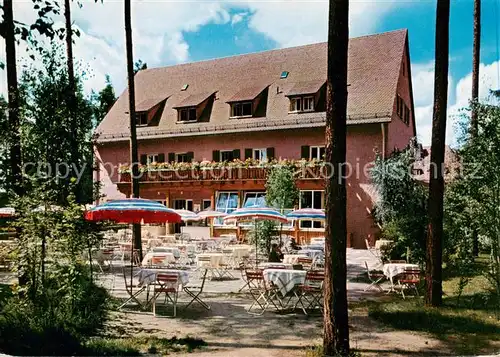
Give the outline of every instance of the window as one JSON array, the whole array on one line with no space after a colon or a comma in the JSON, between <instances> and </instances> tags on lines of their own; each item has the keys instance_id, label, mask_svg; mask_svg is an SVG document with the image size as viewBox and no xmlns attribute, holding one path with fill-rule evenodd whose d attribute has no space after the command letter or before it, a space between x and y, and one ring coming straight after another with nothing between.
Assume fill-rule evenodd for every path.
<instances>
[{"instance_id":1,"label":"window","mask_svg":"<svg viewBox=\"0 0 500 357\"><path fill-rule=\"evenodd\" d=\"M300 208L307 208L324 209L324 191L300 191ZM300 222L300 228L324 228L324 222L320 221L308 221L304 220Z\"/></svg>"},{"instance_id":2,"label":"window","mask_svg":"<svg viewBox=\"0 0 500 357\"><path fill-rule=\"evenodd\" d=\"M176 154L176 162L182 163L181 162L187 163L185 162L190 162L189 157L190 156L186 153L179 153L181 154Z\"/></svg>"},{"instance_id":3,"label":"window","mask_svg":"<svg viewBox=\"0 0 500 357\"><path fill-rule=\"evenodd\" d=\"M308 97L298 97L290 98L290 112L307 112L314 111L314 97L310 96L306 96Z\"/></svg>"},{"instance_id":4,"label":"window","mask_svg":"<svg viewBox=\"0 0 500 357\"><path fill-rule=\"evenodd\" d=\"M266 198L266 193L264 192L246 192L245 194L245 198L244 202L243 207L265 207L266 205L265 196Z\"/></svg>"},{"instance_id":5,"label":"window","mask_svg":"<svg viewBox=\"0 0 500 357\"><path fill-rule=\"evenodd\" d=\"M397 97L396 104L396 110L397 114L405 124L409 125L410 121L410 111L408 107L405 103L403 99L398 95Z\"/></svg>"},{"instance_id":6,"label":"window","mask_svg":"<svg viewBox=\"0 0 500 357\"><path fill-rule=\"evenodd\" d=\"M174 209L179 210L181 209L193 211L193 200L189 199L176 199L178 200L174 200Z\"/></svg>"},{"instance_id":7,"label":"window","mask_svg":"<svg viewBox=\"0 0 500 357\"><path fill-rule=\"evenodd\" d=\"M234 154L232 150L230 151L220 151L220 160L221 162L228 161L233 161L234 159Z\"/></svg>"},{"instance_id":8,"label":"window","mask_svg":"<svg viewBox=\"0 0 500 357\"><path fill-rule=\"evenodd\" d=\"M202 202L202 210L207 210L211 208L211 200L209 199L203 199Z\"/></svg>"},{"instance_id":9,"label":"window","mask_svg":"<svg viewBox=\"0 0 500 357\"><path fill-rule=\"evenodd\" d=\"M194 107L190 108L185 108L179 109L178 120L178 121L183 122L195 121L197 120L196 113L196 108Z\"/></svg>"},{"instance_id":10,"label":"window","mask_svg":"<svg viewBox=\"0 0 500 357\"><path fill-rule=\"evenodd\" d=\"M252 102L241 102L239 103L233 103L231 106L231 117L235 117L252 116Z\"/></svg>"},{"instance_id":11,"label":"window","mask_svg":"<svg viewBox=\"0 0 500 357\"><path fill-rule=\"evenodd\" d=\"M148 123L148 117L147 112L138 112L140 113L136 113L136 126L146 126Z\"/></svg>"},{"instance_id":12,"label":"window","mask_svg":"<svg viewBox=\"0 0 500 357\"><path fill-rule=\"evenodd\" d=\"M253 158L254 160L265 161L267 160L267 149L253 149Z\"/></svg>"},{"instance_id":13,"label":"window","mask_svg":"<svg viewBox=\"0 0 500 357\"><path fill-rule=\"evenodd\" d=\"M148 166L150 164L159 162L159 155L157 154L151 154L147 155L147 162Z\"/></svg>"},{"instance_id":14,"label":"window","mask_svg":"<svg viewBox=\"0 0 500 357\"><path fill-rule=\"evenodd\" d=\"M323 146L311 146L310 149L310 159L312 159L323 160L325 155L325 147Z\"/></svg>"},{"instance_id":15,"label":"window","mask_svg":"<svg viewBox=\"0 0 500 357\"><path fill-rule=\"evenodd\" d=\"M216 211L227 213L225 214L230 214L238 208L238 192L219 192L217 197L216 206ZM224 223L221 217L214 220L214 224L219 225L225 224Z\"/></svg>"}]
</instances>

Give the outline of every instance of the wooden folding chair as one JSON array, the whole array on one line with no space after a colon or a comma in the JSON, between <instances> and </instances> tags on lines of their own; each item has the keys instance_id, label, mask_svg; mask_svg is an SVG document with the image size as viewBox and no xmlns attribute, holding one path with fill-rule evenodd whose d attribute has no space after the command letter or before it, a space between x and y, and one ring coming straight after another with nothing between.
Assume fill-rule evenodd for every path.
<instances>
[{"instance_id":1,"label":"wooden folding chair","mask_svg":"<svg viewBox=\"0 0 500 357\"><path fill-rule=\"evenodd\" d=\"M250 294L254 300L250 307L246 311L250 314L259 315L265 314L264 313L271 304L278 310L281 309L276 305L275 300L276 299L280 301L277 295L278 293L278 289L270 284L267 284L264 278L262 270L246 270L246 276L249 283L249 288ZM252 308L257 305L261 308L261 312L259 313L252 312Z\"/></svg>"},{"instance_id":2,"label":"wooden folding chair","mask_svg":"<svg viewBox=\"0 0 500 357\"><path fill-rule=\"evenodd\" d=\"M176 317L179 282L179 274L175 273L158 272L156 275L156 282L154 286L154 294L152 303L153 305L153 315L156 316L156 301L160 294L165 293L164 305L168 299L173 305L173 317Z\"/></svg>"},{"instance_id":3,"label":"wooden folding chair","mask_svg":"<svg viewBox=\"0 0 500 357\"><path fill-rule=\"evenodd\" d=\"M370 289L375 287L379 289L381 292L384 289L380 286L380 282L386 278L384 274L376 273L371 273L368 267L368 264L365 260L365 264L368 280L369 278L370 284L370 285L363 290L366 291Z\"/></svg>"},{"instance_id":4,"label":"wooden folding chair","mask_svg":"<svg viewBox=\"0 0 500 357\"><path fill-rule=\"evenodd\" d=\"M403 299L405 299L404 289L410 290L414 290L416 295L419 296L418 287L420 283L421 277L421 270L413 268L407 268L403 273L398 275L398 285L400 286Z\"/></svg>"},{"instance_id":5,"label":"wooden folding chair","mask_svg":"<svg viewBox=\"0 0 500 357\"><path fill-rule=\"evenodd\" d=\"M298 300L294 307L294 309L300 304L305 315L307 315L307 310L312 309L318 307L323 311L323 293L324 271L318 270L311 270L306 272L306 276L304 284L298 286L294 293L297 296ZM307 303L304 306L304 300Z\"/></svg>"},{"instance_id":6,"label":"wooden folding chair","mask_svg":"<svg viewBox=\"0 0 500 357\"><path fill-rule=\"evenodd\" d=\"M125 286L127 292L129 296L129 298L121 305L120 305L118 309L120 309L124 307L130 303L131 302L135 302L141 309L145 306L139 301L137 297L143 292L146 290L146 286L140 286L139 283L134 283L134 279L132 277L132 285L131 282L130 277L127 277L126 272L127 267L123 267L123 274ZM133 292L134 287L135 288L139 289L135 292Z\"/></svg>"},{"instance_id":7,"label":"wooden folding chair","mask_svg":"<svg viewBox=\"0 0 500 357\"><path fill-rule=\"evenodd\" d=\"M185 306L185 310L186 309L195 301L199 303L206 309L210 311L211 307L198 297L203 293L203 291L208 271L206 268L203 274L201 285L197 286L193 285L185 287L182 289L193 299Z\"/></svg>"},{"instance_id":8,"label":"wooden folding chair","mask_svg":"<svg viewBox=\"0 0 500 357\"><path fill-rule=\"evenodd\" d=\"M297 264L298 264L302 265L305 270L310 270L312 266L313 262L313 259L308 257L298 257L297 260Z\"/></svg>"}]
</instances>

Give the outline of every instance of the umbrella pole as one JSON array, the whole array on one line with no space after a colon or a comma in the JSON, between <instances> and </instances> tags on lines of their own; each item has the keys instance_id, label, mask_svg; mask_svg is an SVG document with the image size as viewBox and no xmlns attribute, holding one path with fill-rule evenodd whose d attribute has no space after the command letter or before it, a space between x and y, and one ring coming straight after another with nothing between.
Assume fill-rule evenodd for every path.
<instances>
[{"instance_id":1,"label":"umbrella pole","mask_svg":"<svg viewBox=\"0 0 500 357\"><path fill-rule=\"evenodd\" d=\"M132 237L131 252L131 266L130 270L131 274L130 279L130 290L131 294L129 295L133 296L133 266L134 256L133 258L134 250L134 240Z\"/></svg>"},{"instance_id":2,"label":"umbrella pole","mask_svg":"<svg viewBox=\"0 0 500 357\"><path fill-rule=\"evenodd\" d=\"M255 245L256 251L255 250L256 262L256 266L258 269L258 236L257 232L256 219L254 219L254 228L255 238L254 236L255 241Z\"/></svg>"}]
</instances>

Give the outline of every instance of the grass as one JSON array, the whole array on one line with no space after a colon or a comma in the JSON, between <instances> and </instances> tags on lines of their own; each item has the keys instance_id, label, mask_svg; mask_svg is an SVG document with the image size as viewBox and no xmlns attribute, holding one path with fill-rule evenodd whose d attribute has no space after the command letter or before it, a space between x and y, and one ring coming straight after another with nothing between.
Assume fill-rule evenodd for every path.
<instances>
[{"instance_id":1,"label":"grass","mask_svg":"<svg viewBox=\"0 0 500 357\"><path fill-rule=\"evenodd\" d=\"M189 337L179 338L175 337L168 339L164 338L150 337L112 338L95 338L90 340L86 345L86 355L93 356L97 355L102 356L138 356L145 354L164 355L175 352L186 352L190 353L207 345L205 341L187 336Z\"/></svg>"},{"instance_id":2,"label":"grass","mask_svg":"<svg viewBox=\"0 0 500 357\"><path fill-rule=\"evenodd\" d=\"M497 299L491 293L489 283L482 273L487 263L487 257L481 256L476 261L474 265L467 275L470 280L460 297L456 294L460 278L455 271L444 271L443 290L445 294L442 308L425 307L422 298L410 298L403 300L400 296L396 296L387 302L367 302L369 316L396 329L426 332L443 341L454 352L458 354L471 354L488 351L500 342L500 321L497 317L498 310Z\"/></svg>"}]
</instances>

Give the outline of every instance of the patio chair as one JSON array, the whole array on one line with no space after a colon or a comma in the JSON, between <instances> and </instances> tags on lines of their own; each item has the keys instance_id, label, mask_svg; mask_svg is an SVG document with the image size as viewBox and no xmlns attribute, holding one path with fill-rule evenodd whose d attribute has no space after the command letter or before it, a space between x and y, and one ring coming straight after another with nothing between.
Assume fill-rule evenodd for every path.
<instances>
[{"instance_id":1,"label":"patio chair","mask_svg":"<svg viewBox=\"0 0 500 357\"><path fill-rule=\"evenodd\" d=\"M411 290L415 291L416 296L419 296L418 287L420 283L421 277L421 270L419 269L410 268L405 270L403 273L398 275L398 285L400 286L403 299L405 299L404 289Z\"/></svg>"},{"instance_id":2,"label":"patio chair","mask_svg":"<svg viewBox=\"0 0 500 357\"><path fill-rule=\"evenodd\" d=\"M176 317L177 307L178 292L179 282L179 275L176 273L172 273L158 272L156 275L156 282L154 286L154 294L152 303L153 307L153 315L156 316L156 301L160 294L165 293L164 305L168 299L173 305L173 317Z\"/></svg>"},{"instance_id":3,"label":"patio chair","mask_svg":"<svg viewBox=\"0 0 500 357\"><path fill-rule=\"evenodd\" d=\"M297 264L298 264L302 265L305 270L310 270L313 264L313 259L308 257L298 257L297 260Z\"/></svg>"},{"instance_id":4,"label":"patio chair","mask_svg":"<svg viewBox=\"0 0 500 357\"><path fill-rule=\"evenodd\" d=\"M279 291L276 287L271 284L267 283L264 278L262 270L246 270L246 276L249 283L249 292L253 299L251 306L247 310L248 314L258 315L262 315L267 309L272 304L278 311L280 309L274 300L280 301L278 295ZM252 312L252 308L257 305L261 308L260 313Z\"/></svg>"},{"instance_id":5,"label":"patio chair","mask_svg":"<svg viewBox=\"0 0 500 357\"><path fill-rule=\"evenodd\" d=\"M203 293L203 291L208 271L206 268L205 270L202 277L201 285L193 285L184 287L183 289L192 299L185 307L186 310L192 303L196 301L206 309L210 311L211 307L198 297Z\"/></svg>"},{"instance_id":6,"label":"patio chair","mask_svg":"<svg viewBox=\"0 0 500 357\"><path fill-rule=\"evenodd\" d=\"M371 273L369 269L367 261L365 261L365 265L368 279L369 279L370 283L370 285L363 290L366 291L370 289L375 287L379 289L380 291L384 291L380 284L382 282L381 281L385 279L385 275L384 274L376 273Z\"/></svg>"},{"instance_id":7,"label":"patio chair","mask_svg":"<svg viewBox=\"0 0 500 357\"><path fill-rule=\"evenodd\" d=\"M305 315L307 315L307 310L313 309L319 307L322 312L323 310L323 293L324 271L318 270L311 270L307 271L305 280L304 284L300 284L294 292L295 295L298 299L297 303L295 304L294 309L300 304ZM305 306L304 301L306 304Z\"/></svg>"},{"instance_id":8,"label":"patio chair","mask_svg":"<svg viewBox=\"0 0 500 357\"><path fill-rule=\"evenodd\" d=\"M380 251L373 246L370 246L369 240L367 239L365 239L365 242L367 250L376 258L379 260L381 259L381 256Z\"/></svg>"},{"instance_id":9,"label":"patio chair","mask_svg":"<svg viewBox=\"0 0 500 357\"><path fill-rule=\"evenodd\" d=\"M407 263L406 260L389 260L389 263L392 264L405 264Z\"/></svg>"},{"instance_id":10,"label":"patio chair","mask_svg":"<svg viewBox=\"0 0 500 357\"><path fill-rule=\"evenodd\" d=\"M146 290L146 286L142 286L137 282L133 282L136 275L132 276L132 282L129 276L128 278L126 272L130 269L124 266L122 271L124 280L125 286L126 291L129 297L122 305L120 305L118 309L121 309L127 305L131 302L135 302L141 309L145 307L138 299L139 295ZM134 288L139 289L134 293Z\"/></svg>"},{"instance_id":11,"label":"patio chair","mask_svg":"<svg viewBox=\"0 0 500 357\"><path fill-rule=\"evenodd\" d=\"M161 256L152 256L151 259L151 266L155 268L162 267L168 266L167 265L165 262L165 257Z\"/></svg>"}]
</instances>

